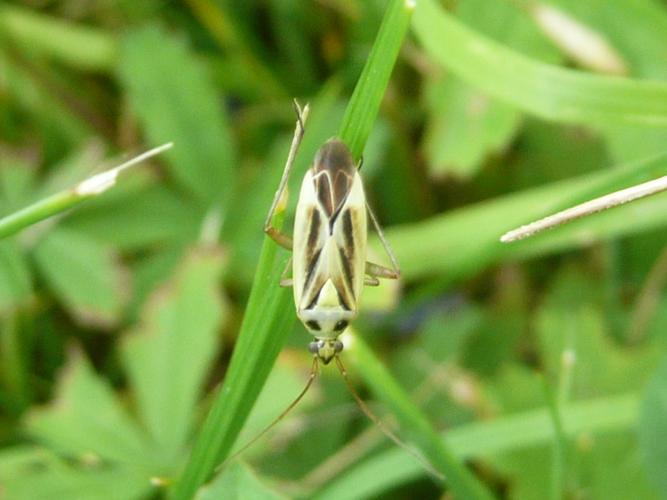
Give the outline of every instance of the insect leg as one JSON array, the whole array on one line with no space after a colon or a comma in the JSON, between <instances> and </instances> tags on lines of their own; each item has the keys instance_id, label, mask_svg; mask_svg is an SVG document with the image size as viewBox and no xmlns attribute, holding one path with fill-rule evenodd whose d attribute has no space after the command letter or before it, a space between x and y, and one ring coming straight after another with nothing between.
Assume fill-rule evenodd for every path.
<instances>
[{"instance_id":1,"label":"insect leg","mask_svg":"<svg viewBox=\"0 0 667 500\"><path fill-rule=\"evenodd\" d=\"M393 269L368 262L366 264L366 273L372 276L390 279L399 279L401 272L397 260L388 242L385 237L383 232L373 212L368 203L365 204L371 221L377 232L384 249L390 259Z\"/></svg>"},{"instance_id":2,"label":"insect leg","mask_svg":"<svg viewBox=\"0 0 667 500\"><path fill-rule=\"evenodd\" d=\"M292 259L291 256L288 260L286 265L281 275L280 284L281 287L289 287L293 286L293 280L292 278L288 278L287 275L291 267L292 263Z\"/></svg>"},{"instance_id":3,"label":"insect leg","mask_svg":"<svg viewBox=\"0 0 667 500\"><path fill-rule=\"evenodd\" d=\"M308 104L302 109L295 99L294 104L297 115L297 122L289 153L278 189L275 195L264 225L264 231L269 236L278 244L290 250L292 249L292 238L283 233L272 224L272 220L278 207L281 203L293 163L300 144L304 134L304 124L307 118L309 112L309 108Z\"/></svg>"},{"instance_id":4,"label":"insect leg","mask_svg":"<svg viewBox=\"0 0 667 500\"><path fill-rule=\"evenodd\" d=\"M372 278L394 279L398 279L400 276L400 271L388 268L381 265L370 262L367 261L365 267L365 273Z\"/></svg>"},{"instance_id":5,"label":"insect leg","mask_svg":"<svg viewBox=\"0 0 667 500\"><path fill-rule=\"evenodd\" d=\"M379 286L379 281L377 277L365 276L364 279L364 285L369 286Z\"/></svg>"}]
</instances>

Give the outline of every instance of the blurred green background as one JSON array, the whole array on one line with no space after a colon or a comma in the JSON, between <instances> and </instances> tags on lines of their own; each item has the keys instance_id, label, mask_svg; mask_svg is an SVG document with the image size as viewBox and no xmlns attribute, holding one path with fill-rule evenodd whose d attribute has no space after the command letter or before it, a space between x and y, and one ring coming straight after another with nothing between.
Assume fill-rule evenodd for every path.
<instances>
[{"instance_id":1,"label":"blurred green background","mask_svg":"<svg viewBox=\"0 0 667 500\"><path fill-rule=\"evenodd\" d=\"M337 131L390 2L383 0L229 0L141 1L26 0L0 3L0 216L10 214L147 148L174 140L174 149L129 172L107 194L0 242L0 499L161 499L178 478L229 364L251 290L264 239L262 224L280 177L294 126L293 97L313 108L291 187L292 195L317 147ZM663 293L667 279L667 195L657 195L509 246L497 241L503 232L586 199L667 173L667 9L660 0L419 0L363 154L366 191L403 269L403 278L366 291L355 328L456 456L499 498L667 498L667 302ZM305 400L270 433L197 492L197 498L440 498L448 489L362 416L336 370L326 368ZM309 337L290 306L280 310L291 333L237 441L237 448L269 423L301 390L310 368ZM351 347L344 354L354 385L390 426L393 416L364 384L366 371ZM384 259L373 236L371 255ZM278 321L255 314L245 322Z\"/></svg>"}]
</instances>

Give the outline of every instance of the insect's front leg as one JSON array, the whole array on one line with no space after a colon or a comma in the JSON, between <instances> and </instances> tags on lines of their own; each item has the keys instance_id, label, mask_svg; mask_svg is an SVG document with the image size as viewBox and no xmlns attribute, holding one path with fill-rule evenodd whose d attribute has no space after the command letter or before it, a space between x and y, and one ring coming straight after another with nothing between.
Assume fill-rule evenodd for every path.
<instances>
[{"instance_id":1,"label":"insect's front leg","mask_svg":"<svg viewBox=\"0 0 667 500\"><path fill-rule=\"evenodd\" d=\"M292 251L293 245L292 238L288 235L282 232L275 227L269 223L269 225L265 225L264 230L267 235L273 239L276 243L285 248Z\"/></svg>"},{"instance_id":2,"label":"insect's front leg","mask_svg":"<svg viewBox=\"0 0 667 500\"><path fill-rule=\"evenodd\" d=\"M294 104L297 115L297 121L292 142L279 187L275 195L264 225L264 230L267 235L280 245L292 251L292 238L273 226L272 221L278 207L281 203L293 163L304 133L304 124L307 118L309 111L309 107L307 103L303 110L295 100Z\"/></svg>"}]
</instances>

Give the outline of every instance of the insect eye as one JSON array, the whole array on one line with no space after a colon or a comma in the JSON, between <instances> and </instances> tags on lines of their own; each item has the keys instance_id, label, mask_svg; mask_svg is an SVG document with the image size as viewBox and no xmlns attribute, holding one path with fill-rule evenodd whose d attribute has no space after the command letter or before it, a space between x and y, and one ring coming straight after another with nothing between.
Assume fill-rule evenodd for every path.
<instances>
[{"instance_id":1,"label":"insect eye","mask_svg":"<svg viewBox=\"0 0 667 500\"><path fill-rule=\"evenodd\" d=\"M336 353L340 353L343 349L343 343L340 341L336 341L334 344L334 349Z\"/></svg>"},{"instance_id":2,"label":"insect eye","mask_svg":"<svg viewBox=\"0 0 667 500\"><path fill-rule=\"evenodd\" d=\"M314 341L315 342L310 342L308 348L309 352L313 354L317 354L319 349L318 342Z\"/></svg>"},{"instance_id":3,"label":"insect eye","mask_svg":"<svg viewBox=\"0 0 667 500\"><path fill-rule=\"evenodd\" d=\"M305 323L307 327L311 329L312 330L319 331L322 329L321 328L318 322L314 320L310 320Z\"/></svg>"},{"instance_id":4,"label":"insect eye","mask_svg":"<svg viewBox=\"0 0 667 500\"><path fill-rule=\"evenodd\" d=\"M346 320L340 320L335 324L334 329L336 331L341 331L345 329L348 325L348 321Z\"/></svg>"}]
</instances>

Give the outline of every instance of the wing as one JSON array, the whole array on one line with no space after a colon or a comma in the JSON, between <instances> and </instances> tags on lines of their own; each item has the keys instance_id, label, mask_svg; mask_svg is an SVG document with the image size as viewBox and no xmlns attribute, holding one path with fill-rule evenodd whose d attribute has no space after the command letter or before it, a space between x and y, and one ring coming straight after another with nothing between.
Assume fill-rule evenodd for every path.
<instances>
[{"instance_id":1,"label":"wing","mask_svg":"<svg viewBox=\"0 0 667 500\"><path fill-rule=\"evenodd\" d=\"M328 271L324 255L329 234L328 229L328 217L318 200L318 195L315 189L312 170L308 170L302 183L296 210L293 240L293 288L295 303L298 309L307 309L317 298L317 294L328 278Z\"/></svg>"},{"instance_id":2,"label":"wing","mask_svg":"<svg viewBox=\"0 0 667 500\"><path fill-rule=\"evenodd\" d=\"M361 294L364 281L367 241L367 219L365 195L360 175L355 170L348 195L342 204L331 228L331 235L335 242L336 251L334 255L330 255L330 266L333 281L342 299L349 305L353 305L355 310Z\"/></svg>"}]
</instances>

